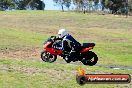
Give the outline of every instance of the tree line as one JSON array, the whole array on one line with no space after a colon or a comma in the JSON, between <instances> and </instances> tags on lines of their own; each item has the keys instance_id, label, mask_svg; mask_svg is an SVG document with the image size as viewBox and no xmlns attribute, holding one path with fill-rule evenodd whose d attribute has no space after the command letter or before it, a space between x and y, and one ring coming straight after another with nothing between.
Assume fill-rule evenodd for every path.
<instances>
[{"instance_id":1,"label":"tree line","mask_svg":"<svg viewBox=\"0 0 132 88\"><path fill-rule=\"evenodd\" d=\"M5 10L9 9L10 11L10 9L21 10L26 10L28 8L34 10L34 9L39 10L44 10L45 6L45 3L40 0L0 0L0 10Z\"/></svg>"},{"instance_id":2,"label":"tree line","mask_svg":"<svg viewBox=\"0 0 132 88\"><path fill-rule=\"evenodd\" d=\"M121 13L128 14L128 12L132 12L132 0L53 0L53 2L61 7L62 11L66 10L65 9L64 7L65 7L69 10L70 10L70 6L73 4L75 7L74 11L83 12L83 13L95 11L109 11L113 14L117 14ZM39 0L0 0L0 10L5 10L9 9L10 11L10 9L21 10L31 9L32 10L44 10L45 6L45 3L43 1Z\"/></svg>"},{"instance_id":3,"label":"tree line","mask_svg":"<svg viewBox=\"0 0 132 88\"><path fill-rule=\"evenodd\" d=\"M132 12L132 0L53 0L56 4L60 5L62 9L62 11L64 11L64 7L67 7L69 10L69 8L72 2L75 6L76 6L75 11L86 13L86 12L99 11L109 11L113 14L119 14L121 13L128 14L128 12Z\"/></svg>"}]
</instances>

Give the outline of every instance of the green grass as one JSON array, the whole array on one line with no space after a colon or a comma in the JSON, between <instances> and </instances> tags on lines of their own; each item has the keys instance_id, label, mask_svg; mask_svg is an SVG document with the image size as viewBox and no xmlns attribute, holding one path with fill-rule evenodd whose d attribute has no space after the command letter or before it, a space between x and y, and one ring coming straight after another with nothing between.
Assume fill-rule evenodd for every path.
<instances>
[{"instance_id":1,"label":"green grass","mask_svg":"<svg viewBox=\"0 0 132 88\"><path fill-rule=\"evenodd\" d=\"M62 64L56 63L54 64L50 63L46 63L37 61L29 60L25 61L20 59L16 59L14 60L10 58L3 58L5 59L0 59L0 70L1 68L0 75L0 84L1 88L8 88L6 87L15 88L17 87L22 88L28 87L37 88L48 88L69 88L88 88L92 87L93 88L100 88L119 87L129 86L130 88L130 84L123 85L113 84L87 84L83 86L81 86L78 84L76 82L75 77L76 79L77 70L79 67L79 66L71 64ZM118 73L131 74L132 72L131 70L123 70L119 69L117 70L101 67L93 66L95 67L82 66L86 71L86 72L90 74L93 73L107 73L105 74L115 73L120 74Z\"/></svg>"},{"instance_id":2,"label":"green grass","mask_svg":"<svg viewBox=\"0 0 132 88\"><path fill-rule=\"evenodd\" d=\"M51 35L56 35L58 30L61 28L66 28L69 32L71 34L80 42L95 42L96 44L96 48L95 46L94 51L98 54L99 60L98 64L124 65L131 66L132 60L131 61L132 55L132 34L131 36L132 30L131 31L132 25L132 17L124 18L126 17L116 17L112 15L105 15L105 16L93 14L85 14L70 12L49 11L9 11L3 12L3 10L0 14L1 18L0 19L0 43L0 49L5 50L18 50L35 49L37 48L41 50L42 45L43 41Z\"/></svg>"},{"instance_id":3,"label":"green grass","mask_svg":"<svg viewBox=\"0 0 132 88\"><path fill-rule=\"evenodd\" d=\"M0 31L0 36L1 34L0 40L1 44L0 42L0 48L3 49L7 48L10 49L14 49L14 50L16 49L21 50L19 49L30 48L36 48L41 46L44 41L44 40L48 38L48 35L47 34L43 35L41 33L41 35L37 33L29 32L15 29L11 28L1 28Z\"/></svg>"},{"instance_id":4,"label":"green grass","mask_svg":"<svg viewBox=\"0 0 132 88\"><path fill-rule=\"evenodd\" d=\"M112 15L85 14L70 12L48 11L0 11L0 66L1 70L0 71L0 87L5 88L23 88L27 87L36 88L78 88L80 87L85 88L89 87L96 88L109 88L114 87L114 88L130 86L132 85L114 85L102 84L98 85L92 84L81 86L76 84L75 77L76 70L78 67L77 65L65 64L66 65L54 63L56 64L53 64L40 62L30 55L30 57L15 58L11 58L6 51L13 53L19 51L27 53L29 52L31 53L35 50L42 50L42 44L48 37L52 35L56 35L60 28L66 28L69 32L71 34L80 42L94 42L97 44L93 50L98 55L99 59L98 64L106 65L128 66L132 67L131 63L132 63L132 25L132 17L125 18L120 16L116 17ZM132 74L132 70L118 70L95 66L91 67L83 66L84 70L85 68L88 73L119 73ZM37 52L37 55L41 54ZM41 58L38 55L37 58Z\"/></svg>"}]
</instances>

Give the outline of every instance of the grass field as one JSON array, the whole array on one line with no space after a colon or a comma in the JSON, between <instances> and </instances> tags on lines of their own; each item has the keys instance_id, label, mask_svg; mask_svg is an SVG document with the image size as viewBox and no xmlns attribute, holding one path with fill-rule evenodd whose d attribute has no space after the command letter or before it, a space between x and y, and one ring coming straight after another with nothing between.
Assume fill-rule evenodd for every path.
<instances>
[{"instance_id":1,"label":"grass field","mask_svg":"<svg viewBox=\"0 0 132 88\"><path fill-rule=\"evenodd\" d=\"M27 88L25 87L34 88L73 88L73 87L77 88L81 87L84 88L89 87L98 88L109 88L114 87L114 88L118 87L122 88L126 87L127 88L132 87L132 84L116 85L118 84L100 84L98 85L92 84L81 86L76 83L75 78L76 70L79 66L78 65L66 64L53 63L51 64L42 62L40 59L40 53L42 49L42 44L48 37L52 35L56 35L60 28L66 28L69 32L71 34L81 43L86 42L95 42L96 46L93 51L97 53L99 60L97 64L102 65L128 66L132 67L132 28L132 17L125 18L125 17L109 15L85 14L70 12L48 11L7 11L5 12L1 11L0 14L0 72L0 87L5 88ZM88 73L119 73L132 74L132 70L122 69L114 70L116 69L111 69L103 67L93 66L94 67L83 66L84 70L85 68ZM59 60L56 61L59 62Z\"/></svg>"}]
</instances>

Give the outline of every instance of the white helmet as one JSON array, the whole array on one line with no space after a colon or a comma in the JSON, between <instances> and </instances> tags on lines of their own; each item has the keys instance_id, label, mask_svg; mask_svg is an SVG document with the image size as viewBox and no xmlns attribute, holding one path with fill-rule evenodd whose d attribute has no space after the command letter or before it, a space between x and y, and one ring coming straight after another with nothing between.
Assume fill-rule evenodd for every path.
<instances>
[{"instance_id":1,"label":"white helmet","mask_svg":"<svg viewBox=\"0 0 132 88\"><path fill-rule=\"evenodd\" d=\"M58 37L61 38L62 38L68 34L68 32L64 29L60 29L58 33Z\"/></svg>"}]
</instances>

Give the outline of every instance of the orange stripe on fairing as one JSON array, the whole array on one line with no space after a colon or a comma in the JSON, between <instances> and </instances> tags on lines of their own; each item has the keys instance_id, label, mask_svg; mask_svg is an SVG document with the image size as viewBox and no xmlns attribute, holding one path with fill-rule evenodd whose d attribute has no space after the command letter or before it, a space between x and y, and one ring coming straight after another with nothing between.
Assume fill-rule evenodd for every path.
<instances>
[{"instance_id":1,"label":"orange stripe on fairing","mask_svg":"<svg viewBox=\"0 0 132 88\"><path fill-rule=\"evenodd\" d=\"M88 47L90 48L85 48L80 51L82 52L86 52L94 48L92 47Z\"/></svg>"},{"instance_id":2,"label":"orange stripe on fairing","mask_svg":"<svg viewBox=\"0 0 132 88\"><path fill-rule=\"evenodd\" d=\"M51 42L47 42L47 43L43 45L43 47L44 49L48 47L47 46L51 44Z\"/></svg>"}]
</instances>

